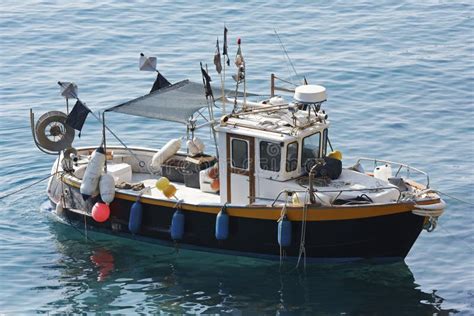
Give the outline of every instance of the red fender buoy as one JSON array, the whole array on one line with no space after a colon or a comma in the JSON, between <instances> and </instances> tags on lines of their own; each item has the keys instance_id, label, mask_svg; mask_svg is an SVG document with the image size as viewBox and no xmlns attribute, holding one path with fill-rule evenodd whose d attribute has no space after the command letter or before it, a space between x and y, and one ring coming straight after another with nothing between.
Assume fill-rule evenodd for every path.
<instances>
[{"instance_id":1,"label":"red fender buoy","mask_svg":"<svg viewBox=\"0 0 474 316\"><path fill-rule=\"evenodd\" d=\"M96 202L92 209L92 216L95 221L100 223L104 222L108 220L110 215L110 209L108 205L102 202Z\"/></svg>"}]
</instances>

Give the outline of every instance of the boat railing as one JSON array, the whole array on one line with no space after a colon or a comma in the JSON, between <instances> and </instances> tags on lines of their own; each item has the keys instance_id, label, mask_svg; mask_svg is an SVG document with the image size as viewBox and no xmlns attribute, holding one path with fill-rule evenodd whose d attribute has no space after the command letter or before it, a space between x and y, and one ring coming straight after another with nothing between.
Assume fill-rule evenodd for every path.
<instances>
[{"instance_id":1,"label":"boat railing","mask_svg":"<svg viewBox=\"0 0 474 316\"><path fill-rule=\"evenodd\" d=\"M290 197L292 194L303 193L308 193L312 195L316 193L337 193L337 195L332 199L331 206L333 206L335 201L345 192L371 192L383 190L394 190L398 191L398 197L396 201L398 203L402 196L402 192L399 187L391 186L385 187L368 188L358 189L345 189L323 190L316 190L311 188L304 190L283 190L279 192L275 199L271 199L259 197L254 197L258 199L263 199L272 200L271 206L274 207L277 202L285 202L285 200L280 200L281 194L286 194ZM311 204L316 204L316 197L314 197L314 201L311 201L311 198L310 198Z\"/></svg>"},{"instance_id":2,"label":"boat railing","mask_svg":"<svg viewBox=\"0 0 474 316\"><path fill-rule=\"evenodd\" d=\"M358 159L356 164L360 164L363 161L372 162L374 163L374 167L376 167L379 163L388 164L392 166L398 166L398 168L394 176L394 177L398 177L404 169L406 171L407 177L408 178L410 177L410 173L414 172L422 176L426 179L426 182L425 187L428 188L430 187L430 179L428 173L417 168L411 166L407 164L397 162L386 160L371 158L363 157Z\"/></svg>"}]
</instances>

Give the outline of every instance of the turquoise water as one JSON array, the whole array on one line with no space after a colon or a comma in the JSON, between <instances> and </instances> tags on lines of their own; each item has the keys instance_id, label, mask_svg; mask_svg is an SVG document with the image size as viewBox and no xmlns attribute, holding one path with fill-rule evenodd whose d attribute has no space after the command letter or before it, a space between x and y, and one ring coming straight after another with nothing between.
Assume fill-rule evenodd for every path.
<instances>
[{"instance_id":1,"label":"turquoise water","mask_svg":"<svg viewBox=\"0 0 474 316\"><path fill-rule=\"evenodd\" d=\"M64 107L56 82L60 80L77 82L81 99L96 111L146 93L154 80L152 74L137 71L137 60L140 52L158 56L159 69L171 82L187 78L200 81L199 61L212 64L216 35L221 37L224 23L229 27L230 55L235 54L235 38L242 37L250 91L269 91L270 72L289 78L291 74L273 30L277 29L300 76L327 87L330 100L325 105L332 123L331 142L344 153L344 163L349 166L360 155L407 162L430 172L433 187L474 204L474 109L473 2L438 1L408 2L390 1L320 4L310 1L218 2L208 1L112 2L96 2L8 1L0 2L0 192L5 193L48 175L53 158L39 152L32 143L27 109L33 108L37 114ZM423 232L404 263L379 265L371 264L318 265L295 271L293 264L280 265L265 261L181 251L95 235L87 242L80 233L50 219L44 206L46 183L0 201L0 314L47 312L173 313L286 314L417 314L474 313L474 225L473 206L445 197L449 205L434 233ZM185 129L168 123L110 114L109 122L127 143L156 147L183 133ZM95 144L100 136L99 125L89 118L77 146Z\"/></svg>"}]
</instances>

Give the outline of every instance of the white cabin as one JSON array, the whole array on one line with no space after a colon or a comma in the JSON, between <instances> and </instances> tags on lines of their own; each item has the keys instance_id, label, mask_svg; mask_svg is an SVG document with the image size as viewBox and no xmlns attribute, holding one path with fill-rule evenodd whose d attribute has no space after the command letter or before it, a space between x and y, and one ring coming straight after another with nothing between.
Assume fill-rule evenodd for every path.
<instances>
[{"instance_id":1,"label":"white cabin","mask_svg":"<svg viewBox=\"0 0 474 316\"><path fill-rule=\"evenodd\" d=\"M220 125L215 128L218 136L220 192L221 203L228 203L246 205L275 199L276 195L279 191L292 188L302 189L294 180L308 173L308 164L312 160L325 157L328 150L328 132L329 124L326 113L319 108L326 99L324 86L299 86L295 92L295 98L294 102L288 102L278 96L258 103L248 102L242 106L245 110L223 117Z\"/></svg>"}]
</instances>

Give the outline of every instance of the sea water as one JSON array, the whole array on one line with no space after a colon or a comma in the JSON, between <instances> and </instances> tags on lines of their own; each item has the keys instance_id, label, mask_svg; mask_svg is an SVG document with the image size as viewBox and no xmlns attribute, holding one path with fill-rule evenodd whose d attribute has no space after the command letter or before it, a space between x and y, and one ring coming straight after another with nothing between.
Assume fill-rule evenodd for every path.
<instances>
[{"instance_id":1,"label":"sea water","mask_svg":"<svg viewBox=\"0 0 474 316\"><path fill-rule=\"evenodd\" d=\"M25 186L48 175L54 157L39 152L32 141L29 120L29 108L39 115L51 110L64 110L64 100L59 95L57 80L78 83L80 97L95 112L147 93L155 79L153 73L138 71L139 52L158 57L158 69L172 83L187 78L200 82L199 62L208 63L214 85L221 84L212 64L216 38L221 41L224 24L229 30L230 73L235 71L236 37L241 37L249 90L269 94L270 73L297 83L305 76L310 84L323 84L328 90L328 102L324 104L332 124L330 135L333 146L342 151L344 165L350 166L360 155L406 162L429 172L432 187L470 203L465 203L445 196L448 206L435 231L422 233L404 262L388 264L357 263L334 265L312 265L295 269L294 263L279 264L262 260L196 253L90 234L86 241L83 230L74 230L48 217L44 182L0 201L0 314L73 312L130 313L285 314L393 314L474 313L473 194L474 187L473 30L473 3L469 1L416 1L336 2L321 3L310 1L111 1L4 1L0 3L0 187L1 195ZM185 135L185 126L110 113L107 123L129 144L157 148L173 138ZM100 126L90 115L80 139L76 137L75 146L99 145ZM294 71L275 34L276 29L294 65ZM209 131L199 134L208 139ZM229 75L228 87L234 86Z\"/></svg>"}]
</instances>

